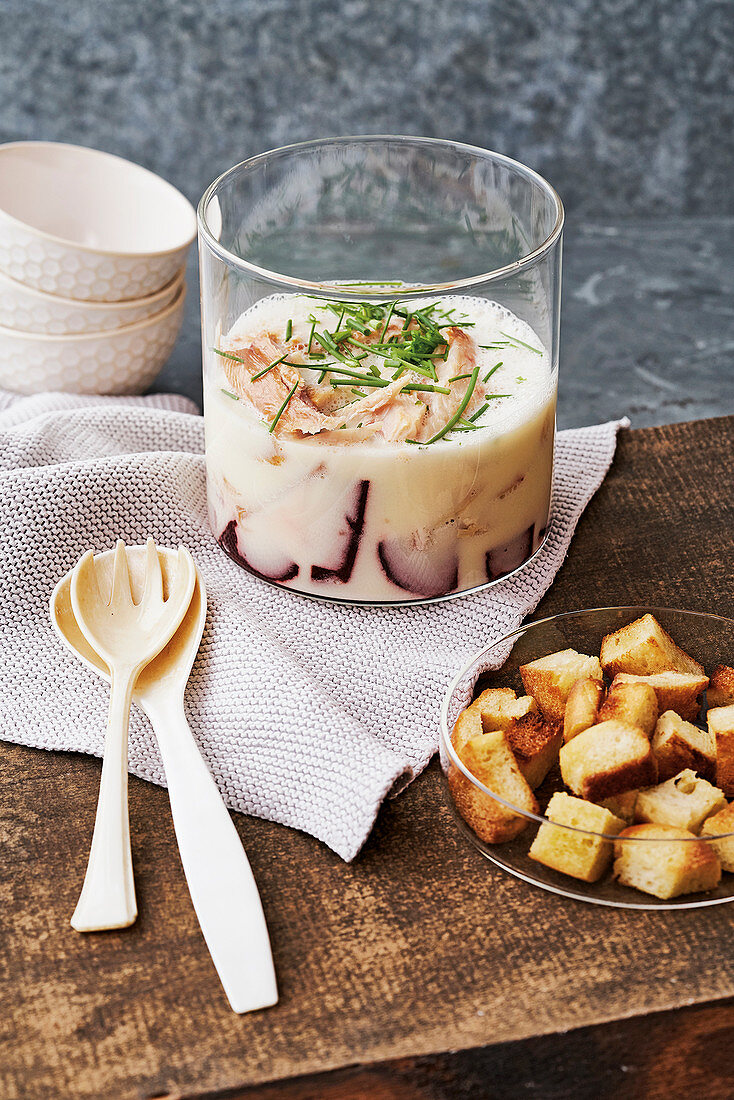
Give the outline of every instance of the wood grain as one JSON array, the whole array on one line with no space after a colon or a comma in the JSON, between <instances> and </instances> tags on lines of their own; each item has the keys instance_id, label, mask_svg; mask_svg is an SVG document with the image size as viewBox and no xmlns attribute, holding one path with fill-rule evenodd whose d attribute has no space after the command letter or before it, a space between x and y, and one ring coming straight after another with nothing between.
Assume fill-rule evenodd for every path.
<instances>
[{"instance_id":1,"label":"wood grain","mask_svg":"<svg viewBox=\"0 0 734 1100\"><path fill-rule=\"evenodd\" d=\"M128 931L79 936L68 925L84 872L99 779L99 761L73 754L56 754L0 745L1 942L0 1096L8 1100L56 1097L205 1097L360 1065L364 1078L312 1096L379 1097L469 1096L441 1084L441 1065L462 1080L469 1070L446 1053L463 1049L500 1077L536 1051L569 1051L556 1033L584 1027L590 1068L607 1035L626 1034L636 1053L643 1024L621 1020L706 1002L717 1033L726 1027L715 1002L734 995L734 963L729 947L732 907L677 913L624 913L561 900L506 877L464 842L453 825L436 765L383 811L361 858L349 867L310 837L271 824L235 815L263 896L281 984L281 1004L265 1012L237 1018L228 1008L195 921L177 855L165 791L131 778L131 816L140 918ZM623 433L613 471L583 518L567 560L537 614L617 602L652 602L732 614L732 570L734 417ZM683 1014L666 1047L662 1031L642 1056L640 1096L657 1096L674 1068L715 1084L717 1040L691 1030ZM425 1072L425 1087L393 1067L404 1058ZM583 1095L526 1090L521 1095Z\"/></svg>"},{"instance_id":2,"label":"wood grain","mask_svg":"<svg viewBox=\"0 0 734 1100\"><path fill-rule=\"evenodd\" d=\"M728 1001L714 1007L693 1007L561 1034L461 1051L361 1066L249 1088L230 1094L231 1100L383 1100L515 1100L520 1097L554 1100L660 1100L671 1097L704 1097L708 1100L731 1100L734 1077L734 1002Z\"/></svg>"}]
</instances>

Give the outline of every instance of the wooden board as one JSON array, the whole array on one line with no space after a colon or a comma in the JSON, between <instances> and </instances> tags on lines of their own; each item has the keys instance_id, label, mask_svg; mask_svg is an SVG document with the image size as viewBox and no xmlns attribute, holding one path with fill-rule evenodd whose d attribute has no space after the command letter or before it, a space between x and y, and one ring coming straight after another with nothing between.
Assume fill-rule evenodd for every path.
<instances>
[{"instance_id":1,"label":"wooden board","mask_svg":"<svg viewBox=\"0 0 734 1100\"><path fill-rule=\"evenodd\" d=\"M585 1027L589 1034L620 1034L592 1026L703 1002L720 1019L715 1002L734 995L734 962L729 946L734 906L682 913L621 913L558 899L505 876L463 841L453 825L435 763L407 792L384 809L361 858L349 867L312 838L237 814L236 820L260 886L280 977L281 1001L275 1009L238 1018L228 1008L194 918L179 863L164 790L131 779L131 816L140 916L132 930L79 937L67 925L82 882L101 768L97 760L0 745L0 880L2 1015L0 1022L0 1098L206 1096L265 1083L364 1066L362 1083L309 1086L307 1092L261 1091L261 1096L425 1097L463 1094L426 1090L399 1069L436 1056L436 1090L455 1050L468 1050L461 1080L493 1057L489 1046L549 1036L537 1050L563 1050L558 1033ZM732 571L734 417L623 433L613 471L579 525L568 559L536 614L611 603L646 602L733 614ZM661 1068L667 1074L682 1042L669 1049ZM493 1046L500 1066L513 1047Z\"/></svg>"}]
</instances>

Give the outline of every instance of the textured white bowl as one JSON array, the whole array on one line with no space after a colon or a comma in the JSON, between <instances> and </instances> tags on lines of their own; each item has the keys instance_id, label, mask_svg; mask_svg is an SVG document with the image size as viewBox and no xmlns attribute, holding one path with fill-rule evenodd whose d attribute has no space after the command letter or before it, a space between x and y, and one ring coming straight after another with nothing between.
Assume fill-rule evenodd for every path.
<instances>
[{"instance_id":1,"label":"textured white bowl","mask_svg":"<svg viewBox=\"0 0 734 1100\"><path fill-rule=\"evenodd\" d=\"M85 302L55 296L25 285L0 272L0 325L27 333L58 335L105 332L130 325L161 312L174 301L183 284L185 269L181 268L175 278L161 290L145 297L119 302Z\"/></svg>"},{"instance_id":2,"label":"textured white bowl","mask_svg":"<svg viewBox=\"0 0 734 1100\"><path fill-rule=\"evenodd\" d=\"M127 394L143 392L153 381L171 352L181 325L186 290L183 284L174 302L163 311L135 324L104 333L56 336L24 333L10 328L0 328L0 387L24 394L48 391L100 394Z\"/></svg>"},{"instance_id":3,"label":"textured white bowl","mask_svg":"<svg viewBox=\"0 0 734 1100\"><path fill-rule=\"evenodd\" d=\"M140 166L113 155L82 147L48 142L17 142L0 145L0 270L19 282L49 293L78 300L112 302L137 298L157 292L175 277L196 234L196 213L186 198L170 184Z\"/></svg>"}]
</instances>

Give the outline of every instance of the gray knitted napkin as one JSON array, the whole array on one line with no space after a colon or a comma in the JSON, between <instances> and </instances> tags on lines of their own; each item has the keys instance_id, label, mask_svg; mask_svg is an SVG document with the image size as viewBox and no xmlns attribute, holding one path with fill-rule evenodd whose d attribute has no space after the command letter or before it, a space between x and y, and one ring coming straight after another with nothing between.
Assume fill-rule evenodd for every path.
<instances>
[{"instance_id":1,"label":"gray knitted napkin","mask_svg":"<svg viewBox=\"0 0 734 1100\"><path fill-rule=\"evenodd\" d=\"M191 403L180 397L110 398L52 394L21 398L0 394L0 635L3 645L0 667L0 738L29 746L102 755L108 698L107 685L84 669L59 643L49 623L48 600L55 583L87 548L108 549L119 536L132 545L152 534L160 545L187 545L204 575L209 603L207 626L187 694L187 710L198 744L229 807L312 833L348 861L356 855L367 836L383 799L421 771L437 749L439 708L448 682L475 651L518 625L545 593L563 560L580 514L603 480L613 457L619 421L558 434L552 520L546 545L527 570L485 592L422 608L366 609L320 604L271 587L241 570L219 549L207 525L202 420ZM165 776L155 739L147 721L133 708L130 732L130 770L137 776L165 786Z\"/></svg>"}]
</instances>

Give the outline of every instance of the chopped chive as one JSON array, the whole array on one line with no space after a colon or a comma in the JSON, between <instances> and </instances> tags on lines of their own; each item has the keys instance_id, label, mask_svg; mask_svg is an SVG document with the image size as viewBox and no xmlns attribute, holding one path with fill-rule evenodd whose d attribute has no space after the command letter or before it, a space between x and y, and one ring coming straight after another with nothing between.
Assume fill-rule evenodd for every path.
<instances>
[{"instance_id":1,"label":"chopped chive","mask_svg":"<svg viewBox=\"0 0 734 1100\"><path fill-rule=\"evenodd\" d=\"M451 383L464 379L471 377L471 373L465 373L453 377L448 380L450 384Z\"/></svg>"},{"instance_id":2,"label":"chopped chive","mask_svg":"<svg viewBox=\"0 0 734 1100\"><path fill-rule=\"evenodd\" d=\"M409 383L404 388L404 392L431 392L440 393L448 395L451 391L447 388L435 385L416 383Z\"/></svg>"},{"instance_id":3,"label":"chopped chive","mask_svg":"<svg viewBox=\"0 0 734 1100\"><path fill-rule=\"evenodd\" d=\"M341 352L328 333L319 333L315 332L313 337L332 355L341 362L348 362L350 359Z\"/></svg>"},{"instance_id":4,"label":"chopped chive","mask_svg":"<svg viewBox=\"0 0 734 1100\"><path fill-rule=\"evenodd\" d=\"M427 445L433 444L445 436L461 418L470 401L475 389L479 372L479 367L477 364L472 371L471 378L467 391L457 410L440 431L427 441Z\"/></svg>"},{"instance_id":5,"label":"chopped chive","mask_svg":"<svg viewBox=\"0 0 734 1100\"><path fill-rule=\"evenodd\" d=\"M310 331L309 338L307 349L307 354L311 355L312 342L314 337L315 331L316 322L314 318Z\"/></svg>"},{"instance_id":6,"label":"chopped chive","mask_svg":"<svg viewBox=\"0 0 734 1100\"><path fill-rule=\"evenodd\" d=\"M251 376L250 382L253 382L261 378L273 368L286 360L288 353L286 353L271 363L262 370Z\"/></svg>"},{"instance_id":7,"label":"chopped chive","mask_svg":"<svg viewBox=\"0 0 734 1100\"><path fill-rule=\"evenodd\" d=\"M354 379L365 381L369 379L373 376L360 371L356 371L349 369L349 368L334 364L332 369L334 374L342 375Z\"/></svg>"},{"instance_id":8,"label":"chopped chive","mask_svg":"<svg viewBox=\"0 0 734 1100\"><path fill-rule=\"evenodd\" d=\"M239 401L239 396L232 392L222 388L221 392L235 401Z\"/></svg>"},{"instance_id":9,"label":"chopped chive","mask_svg":"<svg viewBox=\"0 0 734 1100\"><path fill-rule=\"evenodd\" d=\"M469 417L469 421L473 422L480 418L483 414L489 407L488 403L486 403Z\"/></svg>"},{"instance_id":10,"label":"chopped chive","mask_svg":"<svg viewBox=\"0 0 734 1100\"><path fill-rule=\"evenodd\" d=\"M483 383L486 383L499 368L504 364L501 360L492 368L490 370L482 379Z\"/></svg>"},{"instance_id":11,"label":"chopped chive","mask_svg":"<svg viewBox=\"0 0 734 1100\"><path fill-rule=\"evenodd\" d=\"M210 349L220 356L243 364L245 363L245 360L238 356L228 352L222 350L214 346Z\"/></svg>"},{"instance_id":12,"label":"chopped chive","mask_svg":"<svg viewBox=\"0 0 734 1100\"><path fill-rule=\"evenodd\" d=\"M291 339L292 333L292 319L289 318L286 325L285 336L285 342L287 342Z\"/></svg>"},{"instance_id":13,"label":"chopped chive","mask_svg":"<svg viewBox=\"0 0 734 1100\"><path fill-rule=\"evenodd\" d=\"M481 349L488 350L496 350L504 348L508 346L509 341L501 341L486 345L478 345Z\"/></svg>"},{"instance_id":14,"label":"chopped chive","mask_svg":"<svg viewBox=\"0 0 734 1100\"><path fill-rule=\"evenodd\" d=\"M484 396L486 400L498 399L499 398L511 397L512 395L508 393L503 394L499 393L497 394L494 393L490 394L485 394Z\"/></svg>"},{"instance_id":15,"label":"chopped chive","mask_svg":"<svg viewBox=\"0 0 734 1100\"><path fill-rule=\"evenodd\" d=\"M337 378L331 378L330 383L333 387L346 386L354 386L355 381L360 381L361 385L374 388L384 388L390 384L389 380L370 376L355 376L357 377Z\"/></svg>"},{"instance_id":16,"label":"chopped chive","mask_svg":"<svg viewBox=\"0 0 734 1100\"><path fill-rule=\"evenodd\" d=\"M380 340L384 340L391 319L397 302L391 302L384 323Z\"/></svg>"},{"instance_id":17,"label":"chopped chive","mask_svg":"<svg viewBox=\"0 0 734 1100\"><path fill-rule=\"evenodd\" d=\"M543 355L542 351L530 345L516 337L511 336L502 330L498 330L502 335L506 337L511 341L524 347L536 354Z\"/></svg>"},{"instance_id":18,"label":"chopped chive","mask_svg":"<svg viewBox=\"0 0 734 1100\"><path fill-rule=\"evenodd\" d=\"M297 388L299 379L293 385L284 401L280 407L274 419L269 427L269 433L272 434L279 420L293 396Z\"/></svg>"},{"instance_id":19,"label":"chopped chive","mask_svg":"<svg viewBox=\"0 0 734 1100\"><path fill-rule=\"evenodd\" d=\"M360 390L354 388L350 391L356 395L360 398L365 398L367 395L363 392Z\"/></svg>"}]
</instances>

